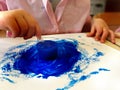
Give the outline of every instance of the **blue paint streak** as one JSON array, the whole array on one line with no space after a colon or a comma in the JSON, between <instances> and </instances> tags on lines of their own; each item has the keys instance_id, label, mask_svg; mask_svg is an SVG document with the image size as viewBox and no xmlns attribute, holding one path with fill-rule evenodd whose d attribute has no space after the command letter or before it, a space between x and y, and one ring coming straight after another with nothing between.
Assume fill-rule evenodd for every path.
<instances>
[{"instance_id":1,"label":"blue paint streak","mask_svg":"<svg viewBox=\"0 0 120 90\"><path fill-rule=\"evenodd\" d=\"M78 79L74 80L73 78L75 77L70 78L72 77L69 77L71 81L70 80L69 84L62 88L58 88L55 90L68 90L72 87L77 83L85 80L89 78L93 75L99 74L101 68L100 67L97 71L93 71L86 75L81 75L83 76L78 77ZM107 71L107 69L106 68L102 68L101 72L102 71L105 71L103 70Z\"/></svg>"},{"instance_id":2,"label":"blue paint streak","mask_svg":"<svg viewBox=\"0 0 120 90\"><path fill-rule=\"evenodd\" d=\"M91 72L90 74L98 74L100 72L97 71L93 71L95 72Z\"/></svg>"},{"instance_id":3,"label":"blue paint streak","mask_svg":"<svg viewBox=\"0 0 120 90\"><path fill-rule=\"evenodd\" d=\"M109 69L103 68L99 68L99 71L111 71Z\"/></svg>"},{"instance_id":4,"label":"blue paint streak","mask_svg":"<svg viewBox=\"0 0 120 90\"><path fill-rule=\"evenodd\" d=\"M14 81L6 77L2 77L2 80L6 80L11 83L16 83ZM1 80L1 76L0 78Z\"/></svg>"},{"instance_id":5,"label":"blue paint streak","mask_svg":"<svg viewBox=\"0 0 120 90\"><path fill-rule=\"evenodd\" d=\"M86 80L88 76L83 75L83 76L80 77L82 78L78 79L81 81Z\"/></svg>"}]
</instances>

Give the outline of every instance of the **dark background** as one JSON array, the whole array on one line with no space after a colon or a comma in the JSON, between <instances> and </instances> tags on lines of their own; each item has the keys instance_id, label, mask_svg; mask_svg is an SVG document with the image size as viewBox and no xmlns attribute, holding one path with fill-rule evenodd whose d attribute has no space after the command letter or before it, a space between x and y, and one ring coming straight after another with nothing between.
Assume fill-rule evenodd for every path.
<instances>
[{"instance_id":1,"label":"dark background","mask_svg":"<svg viewBox=\"0 0 120 90\"><path fill-rule=\"evenodd\" d=\"M107 0L106 5L105 11L108 12L120 12L120 0Z\"/></svg>"}]
</instances>

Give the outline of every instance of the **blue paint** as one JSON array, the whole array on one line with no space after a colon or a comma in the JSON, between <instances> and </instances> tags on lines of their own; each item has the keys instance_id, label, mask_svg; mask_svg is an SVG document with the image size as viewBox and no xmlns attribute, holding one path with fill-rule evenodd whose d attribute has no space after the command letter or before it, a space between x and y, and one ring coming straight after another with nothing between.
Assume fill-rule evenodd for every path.
<instances>
[{"instance_id":1,"label":"blue paint","mask_svg":"<svg viewBox=\"0 0 120 90\"><path fill-rule=\"evenodd\" d=\"M111 71L109 69L103 68L99 68L99 71Z\"/></svg>"},{"instance_id":2,"label":"blue paint","mask_svg":"<svg viewBox=\"0 0 120 90\"><path fill-rule=\"evenodd\" d=\"M6 77L2 77L2 79L0 76L0 79L5 80L11 83L16 83L14 81Z\"/></svg>"},{"instance_id":3,"label":"blue paint","mask_svg":"<svg viewBox=\"0 0 120 90\"><path fill-rule=\"evenodd\" d=\"M100 72L97 71L93 71L95 72L91 72L90 74L98 74Z\"/></svg>"},{"instance_id":4,"label":"blue paint","mask_svg":"<svg viewBox=\"0 0 120 90\"><path fill-rule=\"evenodd\" d=\"M2 67L2 71L4 72L8 71L6 72L11 71L10 64L8 63Z\"/></svg>"},{"instance_id":5,"label":"blue paint","mask_svg":"<svg viewBox=\"0 0 120 90\"><path fill-rule=\"evenodd\" d=\"M98 51L95 47L94 49L96 52L96 57L99 57L104 55L103 52Z\"/></svg>"},{"instance_id":6,"label":"blue paint","mask_svg":"<svg viewBox=\"0 0 120 90\"><path fill-rule=\"evenodd\" d=\"M74 71L75 73L79 73L83 71L80 69L80 66L76 66L76 67Z\"/></svg>"},{"instance_id":7,"label":"blue paint","mask_svg":"<svg viewBox=\"0 0 120 90\"><path fill-rule=\"evenodd\" d=\"M54 41L48 40L44 40L46 41L42 41L38 42L30 47L20 51L17 53L11 53L14 55L9 58L12 60L14 60L14 62L13 66L12 66L14 70L17 70L21 72L21 74L30 74L32 73L36 75L42 74L43 79L44 78L48 78L50 76L56 76L56 77L61 75L62 74L69 72L73 67L75 63L79 60L80 60L81 54L77 49L77 43L72 41L62 40ZM5 73L6 70L6 72L11 70L10 65L8 62L7 64L2 67L2 69ZM7 55L9 56L9 54L4 54ZM16 56L18 57L15 57Z\"/></svg>"},{"instance_id":8,"label":"blue paint","mask_svg":"<svg viewBox=\"0 0 120 90\"><path fill-rule=\"evenodd\" d=\"M81 75L80 81L82 81L88 78L86 77L88 76L83 75L82 77Z\"/></svg>"},{"instance_id":9,"label":"blue paint","mask_svg":"<svg viewBox=\"0 0 120 90\"><path fill-rule=\"evenodd\" d=\"M62 88L58 88L55 90L68 90L72 87L77 83L81 81L83 81L89 78L93 75L99 74L99 73L101 69L100 67L97 71L93 71L86 75L81 75L83 76L78 77L78 79L73 79L74 77L73 78L69 77L71 81L70 80L69 84ZM102 72L103 70L107 71L107 69L106 68L102 68Z\"/></svg>"}]
</instances>

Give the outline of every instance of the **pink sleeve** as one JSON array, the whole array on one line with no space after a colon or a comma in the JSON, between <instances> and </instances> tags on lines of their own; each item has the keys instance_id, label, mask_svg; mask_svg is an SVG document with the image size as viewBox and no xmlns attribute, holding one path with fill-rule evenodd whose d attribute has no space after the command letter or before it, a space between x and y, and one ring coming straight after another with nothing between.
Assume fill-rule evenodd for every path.
<instances>
[{"instance_id":1,"label":"pink sleeve","mask_svg":"<svg viewBox=\"0 0 120 90\"><path fill-rule=\"evenodd\" d=\"M8 10L7 9L6 0L0 0L0 11Z\"/></svg>"},{"instance_id":2,"label":"pink sleeve","mask_svg":"<svg viewBox=\"0 0 120 90\"><path fill-rule=\"evenodd\" d=\"M120 27L119 27L114 31L116 32L120 32Z\"/></svg>"}]
</instances>

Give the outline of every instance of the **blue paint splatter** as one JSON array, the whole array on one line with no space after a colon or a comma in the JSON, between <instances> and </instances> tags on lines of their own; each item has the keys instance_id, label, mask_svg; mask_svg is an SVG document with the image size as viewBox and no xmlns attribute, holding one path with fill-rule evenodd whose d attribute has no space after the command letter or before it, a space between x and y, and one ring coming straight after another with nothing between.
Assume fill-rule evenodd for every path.
<instances>
[{"instance_id":1,"label":"blue paint splatter","mask_svg":"<svg viewBox=\"0 0 120 90\"><path fill-rule=\"evenodd\" d=\"M53 76L57 77L61 75L66 74L70 80L70 82L65 87L61 88L57 88L56 90L67 90L72 87L77 83L81 81L83 81L87 79L92 75L96 75L97 74L101 71L109 71L109 70L104 68L100 68L96 71L89 72L88 74L84 74L86 73L84 71L88 68L91 63L100 61L99 60L99 56L100 57L105 55L100 51L95 48L93 50L95 51L94 54L93 54L89 56L89 54L84 48L80 47L79 42L73 39L64 39L60 40L46 40L38 42L34 41L29 41L23 44L10 48L5 54L3 59L0 63L0 67L3 73L1 75L3 80L6 80L12 83L14 83L14 81L8 78L10 76L19 78L21 74L26 76L28 78L34 77L47 79L49 76ZM12 74L9 74L9 72L12 72ZM14 72L15 70L15 74Z\"/></svg>"}]
</instances>

